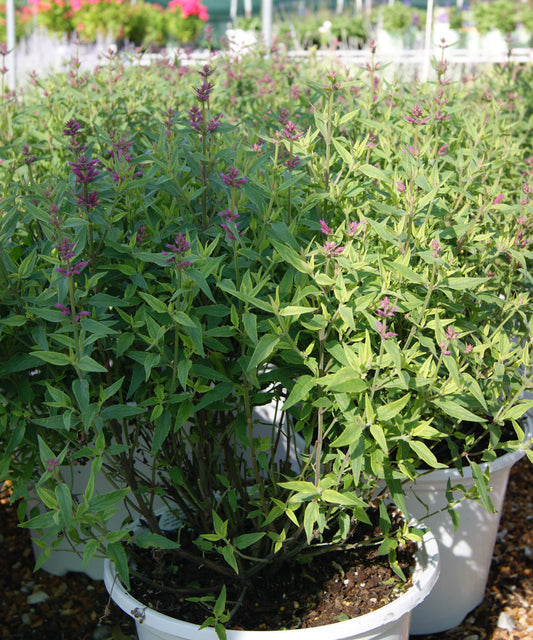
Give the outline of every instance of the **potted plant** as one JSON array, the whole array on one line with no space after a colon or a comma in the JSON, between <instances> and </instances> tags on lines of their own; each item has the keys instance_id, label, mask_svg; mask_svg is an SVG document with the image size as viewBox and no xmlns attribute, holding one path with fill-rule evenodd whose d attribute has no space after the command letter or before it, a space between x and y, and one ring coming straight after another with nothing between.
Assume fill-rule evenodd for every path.
<instances>
[{"instance_id":1,"label":"potted plant","mask_svg":"<svg viewBox=\"0 0 533 640\"><path fill-rule=\"evenodd\" d=\"M203 30L205 23L208 19L208 13L206 7L201 4L200 0L172 0L168 3L167 16L167 26L169 34L180 44L189 44L197 40L200 36Z\"/></svg>"},{"instance_id":2,"label":"potted plant","mask_svg":"<svg viewBox=\"0 0 533 640\"><path fill-rule=\"evenodd\" d=\"M1 469L11 469L20 496L32 474L46 513L33 513L28 525L46 529L52 542L60 531L82 546L85 559L100 551L113 560L119 579L109 565L108 584L119 600L128 581L128 554L136 554L137 565L161 572L148 579L168 585L173 573L186 580L185 554L223 576L192 597L214 627L241 625L233 612L251 578L280 559L305 558L340 543L378 507L382 527L378 549L396 569L397 551L411 534L387 512L389 502L407 513L405 481L468 458L478 465L505 449L521 447L520 415L530 406L519 398L530 385L530 340L528 217L528 77L511 68L466 87L446 83L444 58L438 64L437 83L418 87L382 86L374 59L355 77L345 70L317 76L318 64L293 63L276 52L272 60L219 58L217 72L205 66L198 77L177 63L116 74L114 59L87 85L100 99L79 102L72 122L72 103L56 99L70 87L41 85L38 96L51 116L52 142L14 143L15 156L0 166L6 187L2 202L2 439L11 443ZM92 473L82 495L72 496L60 469L64 462L84 461ZM93 481L102 470L117 487L107 496L95 496ZM465 431L464 418L479 424L488 441L481 455L474 457L479 434ZM124 504L132 518L120 529L107 526L114 510ZM486 501L487 477L476 472L476 487L465 497ZM134 608L141 633L151 615L140 598ZM13 126L31 135L22 123L40 114L38 107L15 116ZM132 89L140 86L153 97L150 110L139 106ZM510 438L500 428L505 416L511 421ZM159 514L157 497L175 516ZM9 412L23 417L13 425Z\"/></svg>"},{"instance_id":3,"label":"potted plant","mask_svg":"<svg viewBox=\"0 0 533 640\"><path fill-rule=\"evenodd\" d=\"M137 591L141 574L151 589L164 562L169 568L163 579L167 594L176 571L188 594L176 616L214 628L221 638L228 628L250 624L258 618L254 604L264 584L278 585L286 567L307 576L322 556L343 575L346 557L370 549L382 567L386 601L397 598L411 569L406 553L423 535L387 507L390 494L402 504L395 460L387 460L372 428L353 444L337 432L358 419L354 412L369 387L355 383L353 399L345 400L346 385L338 354L328 355L337 331L350 331L349 318L325 331L320 291L331 291L327 304L338 308L340 295L329 283L341 248L324 236L326 227L317 210L304 203L310 184L292 148L304 133L289 119L277 124L270 153L261 154L236 139L236 128L213 109L215 77L209 64L202 68L182 114L159 108L154 119L142 108L133 116L124 93L124 122L115 112L117 84L111 61L109 71L98 71L95 83L106 97L93 126L89 110L62 121L54 110L51 159L41 159L26 145L5 169L15 177L2 198L2 327L3 331L2 410L9 443L1 468L11 470L17 496L27 497L27 482L36 476L35 491L43 507L22 525L44 533L45 560L60 538L68 539L88 563L94 555L105 554L119 574L110 579L111 595L120 583ZM407 638L409 610L426 595L436 576L436 549L425 536L421 548L431 577L414 574L415 585L398 599L406 609L386 609L390 639ZM393 420L398 389L375 397L372 406L381 421ZM83 492L73 492L63 467L76 462L91 470ZM300 614L312 618L308 604L290 599L278 626L297 626ZM122 527L109 524L121 504L132 514ZM316 272L319 288L302 292L300 280ZM99 495L94 486L102 472L114 490ZM375 367L374 385L390 375L390 363ZM342 634L357 637L357 623L340 622ZM373 331L367 349L382 349L381 335ZM353 265L347 265L347 283L355 300ZM149 614L137 610L139 629L146 630ZM334 73L324 94L334 96ZM49 183L48 162L54 167L54 184ZM18 426L11 422L14 409L21 414ZM362 617L361 630L368 631L368 618ZM375 301L381 300L381 289L374 289ZM142 72L133 68L130 80Z\"/></svg>"}]
</instances>

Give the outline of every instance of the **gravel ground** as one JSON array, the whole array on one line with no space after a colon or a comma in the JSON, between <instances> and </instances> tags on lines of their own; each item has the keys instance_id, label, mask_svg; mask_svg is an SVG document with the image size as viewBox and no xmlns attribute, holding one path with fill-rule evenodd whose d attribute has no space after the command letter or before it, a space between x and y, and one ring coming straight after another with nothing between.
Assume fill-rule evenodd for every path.
<instances>
[{"instance_id":1,"label":"gravel ground","mask_svg":"<svg viewBox=\"0 0 533 640\"><path fill-rule=\"evenodd\" d=\"M33 554L28 531L17 528L14 510L8 503L8 496L5 491L0 497L0 635L3 640L130 640L136 638L132 621L113 604L108 605L108 597L103 583L92 581L83 574L70 574L59 578L41 570L33 574ZM533 640L533 491L533 465L523 459L512 470L484 602L468 616L462 625L446 632L424 636L413 636L413 640Z\"/></svg>"}]
</instances>

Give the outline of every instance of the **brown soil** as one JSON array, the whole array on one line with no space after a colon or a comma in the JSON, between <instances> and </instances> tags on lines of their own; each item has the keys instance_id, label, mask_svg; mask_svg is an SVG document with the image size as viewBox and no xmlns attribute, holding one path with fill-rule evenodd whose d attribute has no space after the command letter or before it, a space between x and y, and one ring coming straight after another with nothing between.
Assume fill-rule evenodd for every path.
<instances>
[{"instance_id":1,"label":"brown soil","mask_svg":"<svg viewBox=\"0 0 533 640\"><path fill-rule=\"evenodd\" d=\"M134 627L131 619L112 604L106 609L108 598L104 585L78 574L56 577L41 571L32 574L33 560L28 531L16 528L16 516L4 495L0 509L0 635L3 640L129 640L135 638ZM468 616L462 625L447 632L425 636L416 636L414 640L533 640L533 491L533 465L524 460L513 467L484 602ZM49 598L40 604L30 604L27 597L38 592L44 592Z\"/></svg>"},{"instance_id":2,"label":"brown soil","mask_svg":"<svg viewBox=\"0 0 533 640\"><path fill-rule=\"evenodd\" d=\"M378 556L376 545L358 547L357 551L331 552L310 558L305 562L287 561L255 575L246 586L228 583L227 606L236 610L229 627L233 629L262 630L304 628L315 627L358 616L377 609L395 599L411 585L410 568L414 563L415 543L410 543L398 553L398 563L408 580L403 581L393 572L386 556ZM217 596L220 590L216 574L211 570L186 561L178 561L172 552L138 550L136 556L139 575L149 579L132 578L131 593L137 600L167 615L200 625L206 618L206 608L189 600L186 595L213 593ZM357 539L358 542L380 534L378 528L364 525Z\"/></svg>"}]
</instances>

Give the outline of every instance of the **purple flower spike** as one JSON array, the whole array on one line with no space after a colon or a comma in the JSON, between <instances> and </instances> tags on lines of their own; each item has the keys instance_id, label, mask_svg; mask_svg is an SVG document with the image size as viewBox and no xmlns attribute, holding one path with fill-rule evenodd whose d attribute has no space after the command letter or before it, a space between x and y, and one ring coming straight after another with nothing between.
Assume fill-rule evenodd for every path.
<instances>
[{"instance_id":1,"label":"purple flower spike","mask_svg":"<svg viewBox=\"0 0 533 640\"><path fill-rule=\"evenodd\" d=\"M241 177L240 171L236 168L232 166L229 170L227 174L219 173L220 176L224 184L232 188L238 187L247 182L247 180L245 177Z\"/></svg>"},{"instance_id":2,"label":"purple flower spike","mask_svg":"<svg viewBox=\"0 0 533 640\"><path fill-rule=\"evenodd\" d=\"M75 242L69 242L67 238L63 238L60 244L56 245L61 261L67 261L73 258L75 254L73 250L76 244Z\"/></svg>"},{"instance_id":3,"label":"purple flower spike","mask_svg":"<svg viewBox=\"0 0 533 640\"><path fill-rule=\"evenodd\" d=\"M199 131L203 130L202 129L203 118L201 109L196 105L195 105L187 112L190 118L189 123L195 130Z\"/></svg>"},{"instance_id":4,"label":"purple flower spike","mask_svg":"<svg viewBox=\"0 0 533 640\"><path fill-rule=\"evenodd\" d=\"M95 208L99 203L99 199L97 193L94 191L86 194L82 192L76 195L77 200L77 204L84 207L88 210Z\"/></svg>"},{"instance_id":5,"label":"purple flower spike","mask_svg":"<svg viewBox=\"0 0 533 640\"><path fill-rule=\"evenodd\" d=\"M59 459L55 458L52 458L47 461L46 468L47 471L53 471L57 468L59 467Z\"/></svg>"},{"instance_id":6,"label":"purple flower spike","mask_svg":"<svg viewBox=\"0 0 533 640\"><path fill-rule=\"evenodd\" d=\"M65 316L70 316L70 310L65 305L58 303L54 305L54 307L60 310L62 315Z\"/></svg>"},{"instance_id":7,"label":"purple flower spike","mask_svg":"<svg viewBox=\"0 0 533 640\"><path fill-rule=\"evenodd\" d=\"M427 123L431 118L429 117L422 117L423 113L422 108L416 103L412 110L412 116L405 116L405 120L411 124L420 125Z\"/></svg>"},{"instance_id":8,"label":"purple flower spike","mask_svg":"<svg viewBox=\"0 0 533 640\"><path fill-rule=\"evenodd\" d=\"M202 102L206 102L208 101L214 87L214 84L210 82L205 79L201 86L194 89L197 97L198 101Z\"/></svg>"},{"instance_id":9,"label":"purple flower spike","mask_svg":"<svg viewBox=\"0 0 533 640\"><path fill-rule=\"evenodd\" d=\"M85 185L95 180L95 179L100 173L97 168L99 165L98 159L94 159L90 160L83 155L80 155L77 161L68 163L76 177L76 183Z\"/></svg>"},{"instance_id":10,"label":"purple flower spike","mask_svg":"<svg viewBox=\"0 0 533 640\"><path fill-rule=\"evenodd\" d=\"M170 252L163 251L161 255L170 256L168 260L166 260L167 264L174 261L177 267L185 267L190 266L194 263L188 261L178 262L178 258L183 254L190 249L190 244L182 233L180 233L175 237L174 244L167 243L165 246Z\"/></svg>"},{"instance_id":11,"label":"purple flower spike","mask_svg":"<svg viewBox=\"0 0 533 640\"><path fill-rule=\"evenodd\" d=\"M398 307L392 307L389 300L387 296L380 301L379 306L380 307L377 311L378 315L382 317L393 317L395 312L398 310Z\"/></svg>"},{"instance_id":12,"label":"purple flower spike","mask_svg":"<svg viewBox=\"0 0 533 640\"><path fill-rule=\"evenodd\" d=\"M227 223L234 223L239 217L238 213L234 213L229 209L227 209L217 215L221 216L226 221L221 223L221 227L226 231L228 240L236 240L236 239L230 228ZM235 223L235 228L238 232L238 223ZM244 233L239 233L240 238Z\"/></svg>"},{"instance_id":13,"label":"purple flower spike","mask_svg":"<svg viewBox=\"0 0 533 640\"><path fill-rule=\"evenodd\" d=\"M63 135L71 137L76 136L80 131L82 127L74 118L68 120L65 124L65 128L63 130Z\"/></svg>"},{"instance_id":14,"label":"purple flower spike","mask_svg":"<svg viewBox=\"0 0 533 640\"><path fill-rule=\"evenodd\" d=\"M71 269L71 275L78 275L81 271L88 263L87 261L84 261L80 262Z\"/></svg>"}]
</instances>

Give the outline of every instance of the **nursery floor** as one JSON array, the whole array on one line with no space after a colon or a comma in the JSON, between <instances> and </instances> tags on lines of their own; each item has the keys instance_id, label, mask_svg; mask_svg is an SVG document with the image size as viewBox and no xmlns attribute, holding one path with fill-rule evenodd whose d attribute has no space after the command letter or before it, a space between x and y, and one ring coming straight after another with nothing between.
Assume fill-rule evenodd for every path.
<instances>
[{"instance_id":1,"label":"nursery floor","mask_svg":"<svg viewBox=\"0 0 533 640\"><path fill-rule=\"evenodd\" d=\"M16 517L5 494L0 496L0 637L4 640L128 640L135 638L133 625L129 618L112 604L106 613L108 598L103 583L92 581L82 574L72 574L62 577L56 577L41 571L32 573L33 559L28 531L16 528ZM484 603L471 613L461 626L447 632L425 636L413 636L417 640L531 640L533 636L533 491L533 466L523 459L512 470L497 544Z\"/></svg>"}]
</instances>

